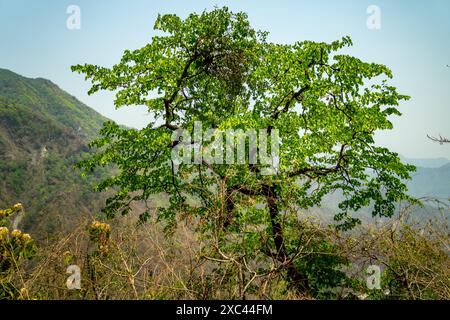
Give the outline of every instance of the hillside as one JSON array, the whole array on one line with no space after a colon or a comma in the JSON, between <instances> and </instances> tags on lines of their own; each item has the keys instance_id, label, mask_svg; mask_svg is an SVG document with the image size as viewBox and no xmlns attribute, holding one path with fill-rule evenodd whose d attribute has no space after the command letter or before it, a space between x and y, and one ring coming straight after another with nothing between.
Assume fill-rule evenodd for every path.
<instances>
[{"instance_id":1,"label":"hillside","mask_svg":"<svg viewBox=\"0 0 450 320\"><path fill-rule=\"evenodd\" d=\"M5 207L17 202L23 202L25 214L21 222L22 228L43 238L57 230L70 230L73 221L81 216L96 213L103 203L104 195L93 193L92 188L101 173L95 177L81 178L80 172L73 167L83 153L88 152L87 144L99 132L103 122L107 119L62 90L50 81L41 78L35 79L26 78L4 69L0 69L0 207Z\"/></svg>"}]
</instances>

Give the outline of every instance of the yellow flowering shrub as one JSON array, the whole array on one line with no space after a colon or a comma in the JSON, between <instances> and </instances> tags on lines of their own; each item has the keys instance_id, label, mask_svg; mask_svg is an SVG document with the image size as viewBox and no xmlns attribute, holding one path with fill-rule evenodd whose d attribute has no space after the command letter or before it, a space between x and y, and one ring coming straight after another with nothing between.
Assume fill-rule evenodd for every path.
<instances>
[{"instance_id":1,"label":"yellow flowering shrub","mask_svg":"<svg viewBox=\"0 0 450 320\"><path fill-rule=\"evenodd\" d=\"M30 235L17 229L11 230L7 227L7 218L23 209L22 204L18 203L8 209L0 210L0 298L14 297L15 293L14 286L10 283L9 276L16 271L24 260L29 259L33 256L36 250L35 244Z\"/></svg>"},{"instance_id":2,"label":"yellow flowering shrub","mask_svg":"<svg viewBox=\"0 0 450 320\"><path fill-rule=\"evenodd\" d=\"M98 246L98 252L103 255L107 254L109 250L108 246L110 238L111 232L111 228L109 224L97 221L93 221L89 227L89 234L91 241L95 242Z\"/></svg>"},{"instance_id":3,"label":"yellow flowering shrub","mask_svg":"<svg viewBox=\"0 0 450 320\"><path fill-rule=\"evenodd\" d=\"M17 212L21 211L23 208L22 204L20 203L18 203L13 206L7 209L2 210L1 208L0 211L0 225L2 225L6 222L6 218L10 217L12 215Z\"/></svg>"}]
</instances>

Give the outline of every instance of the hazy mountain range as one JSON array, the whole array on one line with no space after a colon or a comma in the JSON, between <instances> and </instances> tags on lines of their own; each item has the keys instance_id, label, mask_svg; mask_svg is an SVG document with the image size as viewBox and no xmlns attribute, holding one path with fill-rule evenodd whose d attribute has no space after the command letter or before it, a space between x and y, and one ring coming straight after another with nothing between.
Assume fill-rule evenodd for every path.
<instances>
[{"instance_id":1,"label":"hazy mountain range","mask_svg":"<svg viewBox=\"0 0 450 320\"><path fill-rule=\"evenodd\" d=\"M437 168L450 164L450 160L446 158L441 157L439 158L419 159L415 158L409 158L401 156L400 157L402 161L402 162L407 163L414 165L418 167L431 168Z\"/></svg>"},{"instance_id":2,"label":"hazy mountain range","mask_svg":"<svg viewBox=\"0 0 450 320\"><path fill-rule=\"evenodd\" d=\"M408 182L408 186L410 194L416 197L434 197L448 200L450 197L450 160L445 158L421 159L410 159L402 157L401 158L403 162L412 164L417 167L417 171L412 174L412 180ZM444 147L450 147L449 145Z\"/></svg>"}]
</instances>

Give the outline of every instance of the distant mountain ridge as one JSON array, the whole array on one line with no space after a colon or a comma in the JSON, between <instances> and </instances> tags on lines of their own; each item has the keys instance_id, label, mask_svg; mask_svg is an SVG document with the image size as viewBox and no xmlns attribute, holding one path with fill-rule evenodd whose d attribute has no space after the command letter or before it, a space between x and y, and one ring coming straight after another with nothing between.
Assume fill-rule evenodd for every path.
<instances>
[{"instance_id":1,"label":"distant mountain ridge","mask_svg":"<svg viewBox=\"0 0 450 320\"><path fill-rule=\"evenodd\" d=\"M409 158L401 156L400 157L402 161L402 162L414 165L414 166L426 168L437 168L450 164L450 160L446 158L442 157L436 158Z\"/></svg>"},{"instance_id":2,"label":"distant mountain ridge","mask_svg":"<svg viewBox=\"0 0 450 320\"><path fill-rule=\"evenodd\" d=\"M436 198L440 200L446 200L450 199L450 160L443 157L438 158L422 159L407 158L400 155L402 162L411 164L416 166L417 170L411 174L412 178L411 180L407 182L409 193L416 198L428 197Z\"/></svg>"},{"instance_id":3,"label":"distant mountain ridge","mask_svg":"<svg viewBox=\"0 0 450 320\"><path fill-rule=\"evenodd\" d=\"M431 197L436 198L442 200L446 200L450 199L450 163L437 168L429 168L417 167L417 171L412 174L412 179L407 183L410 194L414 196L419 198L424 197Z\"/></svg>"},{"instance_id":4,"label":"distant mountain ridge","mask_svg":"<svg viewBox=\"0 0 450 320\"><path fill-rule=\"evenodd\" d=\"M4 107L19 107L21 112L26 112L30 119L37 120L45 119L50 124L60 128L71 129L79 136L84 136L88 139L98 135L98 131L102 126L103 122L108 119L84 104L71 95L62 90L55 84L49 80L41 78L26 78L5 69L0 69L0 99L2 99ZM15 120L21 120L21 118Z\"/></svg>"}]
</instances>

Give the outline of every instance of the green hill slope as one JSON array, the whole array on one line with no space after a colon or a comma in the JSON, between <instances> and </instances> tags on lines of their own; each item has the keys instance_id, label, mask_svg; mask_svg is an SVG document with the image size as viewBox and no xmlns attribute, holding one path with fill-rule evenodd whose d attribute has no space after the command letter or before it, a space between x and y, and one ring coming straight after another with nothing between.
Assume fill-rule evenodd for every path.
<instances>
[{"instance_id":1,"label":"green hill slope","mask_svg":"<svg viewBox=\"0 0 450 320\"><path fill-rule=\"evenodd\" d=\"M73 167L84 153L90 151L86 144L95 137L107 119L70 95L48 80L42 79L31 79L20 76L8 70L0 69L0 207L6 207L17 202L22 202L25 208L25 215L22 220L21 227L43 238L57 230L70 230L75 220L82 216L97 213L104 201L104 195L93 193L91 189L100 175L81 179L80 172Z\"/></svg>"}]
</instances>

